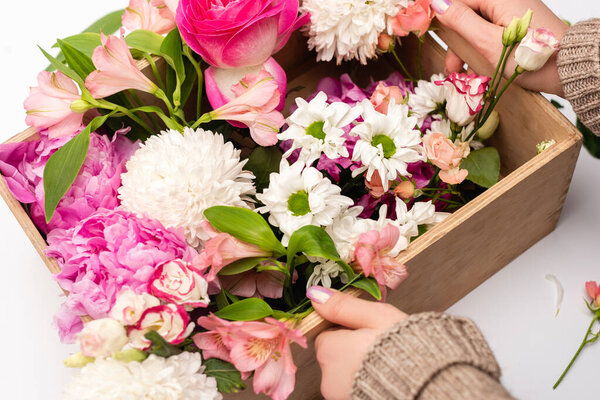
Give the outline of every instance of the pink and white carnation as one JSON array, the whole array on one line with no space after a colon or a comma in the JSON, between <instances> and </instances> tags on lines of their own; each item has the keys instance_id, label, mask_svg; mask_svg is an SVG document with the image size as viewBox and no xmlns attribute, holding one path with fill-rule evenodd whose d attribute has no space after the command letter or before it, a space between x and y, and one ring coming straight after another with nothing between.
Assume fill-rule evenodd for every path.
<instances>
[{"instance_id":1,"label":"pink and white carnation","mask_svg":"<svg viewBox=\"0 0 600 400\"><path fill-rule=\"evenodd\" d=\"M153 329L159 334L170 344L179 344L185 340L191 333L195 325L189 321L189 317L186 311L181 305L172 304L161 305L150 308L145 311L136 325L129 330L129 340L131 345L137 349L144 350L150 347L151 343L144 335Z\"/></svg>"},{"instance_id":2,"label":"pink and white carnation","mask_svg":"<svg viewBox=\"0 0 600 400\"><path fill-rule=\"evenodd\" d=\"M152 294L165 302L177 304L182 306L188 311L201 307L207 307L210 302L208 295L208 283L191 265L180 260L174 260L159 265L156 270L150 285L150 290Z\"/></svg>"},{"instance_id":3,"label":"pink and white carnation","mask_svg":"<svg viewBox=\"0 0 600 400\"><path fill-rule=\"evenodd\" d=\"M47 255L56 259L61 267L61 271L56 278L61 287L70 293L57 316L61 338L68 342L82 327L77 321L76 316L88 315L95 319L106 317L114 304L117 296L123 289L129 288L138 293L149 292L148 288L156 269L160 264L175 259L182 259L187 262L191 261L198 253L186 244L181 230L167 229L160 222L146 218L138 218L134 214L123 211L111 210L100 210L70 229L54 229L48 236Z\"/></svg>"},{"instance_id":4,"label":"pink and white carnation","mask_svg":"<svg viewBox=\"0 0 600 400\"><path fill-rule=\"evenodd\" d=\"M446 90L446 114L450 120L460 126L465 126L472 122L476 114L483 108L483 100L491 78L474 74L467 75L467 74L454 72L448 75L446 79L442 81L436 81L435 83L440 86L444 86Z\"/></svg>"},{"instance_id":5,"label":"pink and white carnation","mask_svg":"<svg viewBox=\"0 0 600 400\"><path fill-rule=\"evenodd\" d=\"M77 333L77 341L80 347L81 352L84 356L93 358L104 357L109 357L114 353L121 351L128 342L127 333L123 325L116 320L109 318L103 318L87 322L81 332Z\"/></svg>"},{"instance_id":6,"label":"pink and white carnation","mask_svg":"<svg viewBox=\"0 0 600 400\"><path fill-rule=\"evenodd\" d=\"M109 313L109 316L115 320L126 326L131 326L136 324L145 310L152 307L160 305L160 300L148 293L137 294L132 289L123 289L118 295L114 304Z\"/></svg>"}]
</instances>

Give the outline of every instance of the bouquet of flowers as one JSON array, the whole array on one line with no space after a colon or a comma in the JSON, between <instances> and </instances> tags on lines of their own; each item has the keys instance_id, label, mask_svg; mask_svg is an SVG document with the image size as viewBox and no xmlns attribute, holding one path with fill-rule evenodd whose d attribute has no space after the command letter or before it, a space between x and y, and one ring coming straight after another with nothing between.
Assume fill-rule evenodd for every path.
<instances>
[{"instance_id":1,"label":"bouquet of flowers","mask_svg":"<svg viewBox=\"0 0 600 400\"><path fill-rule=\"evenodd\" d=\"M0 146L0 169L12 193L25 207L48 243L47 254L57 260L62 270L55 278L68 295L55 319L62 341L79 343L81 351L65 360L66 366L82 368L65 391L65 399L221 399L222 394L242 390L250 377L254 391L282 400L293 392L296 372L290 345L308 345L297 324L312 311L305 292L313 286L363 289L379 301L409 275L397 258L410 242L499 180L500 158L496 149L485 144L500 124L495 108L504 91L521 72L540 68L558 47L555 37L546 30L528 30L531 14L515 19L503 34L504 51L493 78L456 72L422 79L420 66L414 78L396 55L403 36L416 35L420 46L436 12L443 12L446 2L433 0L325 0L243 0L235 1L177 0L130 0L127 8L103 18L95 29L56 41L61 53L55 57L42 50L52 65L41 73L24 104L27 124L39 130L39 140ZM402 71L361 86L349 74L322 78L312 96L294 98L283 69L273 57L298 29L320 61L353 62L355 72L376 57L390 57ZM513 49L519 66L506 84L500 80Z\"/></svg>"}]
</instances>

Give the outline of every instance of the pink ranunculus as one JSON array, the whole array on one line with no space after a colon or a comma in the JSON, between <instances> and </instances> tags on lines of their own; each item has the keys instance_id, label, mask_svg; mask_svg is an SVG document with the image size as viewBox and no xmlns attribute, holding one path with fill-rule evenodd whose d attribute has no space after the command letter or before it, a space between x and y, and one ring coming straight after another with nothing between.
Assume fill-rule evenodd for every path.
<instances>
[{"instance_id":1,"label":"pink ranunculus","mask_svg":"<svg viewBox=\"0 0 600 400\"><path fill-rule=\"evenodd\" d=\"M77 336L77 341L79 344L81 352L84 356L91 357L109 357L114 353L121 351L128 341L127 333L123 325L119 322L110 318L104 318L88 322Z\"/></svg>"},{"instance_id":2,"label":"pink ranunculus","mask_svg":"<svg viewBox=\"0 0 600 400\"><path fill-rule=\"evenodd\" d=\"M186 243L182 231L164 227L160 222L146 218L138 218L134 214L122 211L101 209L68 230L56 229L49 233L47 239L49 245L46 251L47 255L56 259L61 267L61 271L56 278L61 287L70 292L61 311L60 321L70 321L68 314L81 316L88 315L95 319L107 316L115 302L118 293L125 289L129 288L138 293L147 293L149 284L158 265L174 259L182 259L189 263L198 253ZM60 334L72 333L74 329L62 323L63 330Z\"/></svg>"},{"instance_id":3,"label":"pink ranunculus","mask_svg":"<svg viewBox=\"0 0 600 400\"><path fill-rule=\"evenodd\" d=\"M388 108L390 103L393 98L395 104L400 104L403 100L403 92L401 88L396 86L387 86L381 82L377 86L375 91L371 96L370 100L373 105L375 110L383 114L387 114Z\"/></svg>"},{"instance_id":4,"label":"pink ranunculus","mask_svg":"<svg viewBox=\"0 0 600 400\"><path fill-rule=\"evenodd\" d=\"M534 29L530 29L525 37L515 51L515 60L519 66L526 71L536 71L540 69L546 64L548 60L559 48L559 41L556 37L550 30L543 28Z\"/></svg>"},{"instance_id":5,"label":"pink ranunculus","mask_svg":"<svg viewBox=\"0 0 600 400\"><path fill-rule=\"evenodd\" d=\"M55 138L71 135L80 129L84 113L82 112L76 112L71 109L72 102L81 99L78 88L75 82L60 72L51 72L43 71L38 74L37 78L38 86L30 88L30 94L24 103L24 107L27 113L26 121L27 125L32 126L39 130L48 130L48 137Z\"/></svg>"},{"instance_id":6,"label":"pink ranunculus","mask_svg":"<svg viewBox=\"0 0 600 400\"><path fill-rule=\"evenodd\" d=\"M139 320L141 316L146 309L160 305L160 300L148 293L137 294L132 289L125 289L119 293L114 304L109 312L109 316L123 324L125 326L131 326L136 324Z\"/></svg>"},{"instance_id":7,"label":"pink ranunculus","mask_svg":"<svg viewBox=\"0 0 600 400\"><path fill-rule=\"evenodd\" d=\"M260 249L258 246L244 242L226 233L219 233L207 241L199 256L194 259L193 266L198 270L203 271L210 266L210 271L206 279L209 281L213 281L220 270L227 265L244 258L261 257L268 257L272 256L272 252Z\"/></svg>"},{"instance_id":8,"label":"pink ranunculus","mask_svg":"<svg viewBox=\"0 0 600 400\"><path fill-rule=\"evenodd\" d=\"M225 276L220 276L220 281L223 287L236 296L263 298L265 297L274 299L281 298L283 294L283 287L285 276L283 272L270 270L258 272L254 269L237 275Z\"/></svg>"},{"instance_id":9,"label":"pink ranunculus","mask_svg":"<svg viewBox=\"0 0 600 400\"><path fill-rule=\"evenodd\" d=\"M273 54L283 48L293 31L308 22L309 15L298 16L299 0L238 0L234 1L208 0L181 0L177 12L176 21L184 41L210 65L221 68L233 68L261 65Z\"/></svg>"},{"instance_id":10,"label":"pink ranunculus","mask_svg":"<svg viewBox=\"0 0 600 400\"><path fill-rule=\"evenodd\" d=\"M449 139L444 134L432 132L423 137L423 144L428 160L441 169L439 176L445 182L449 184L457 184L462 182L468 175L468 171L460 168L461 160L468 156L470 152L468 143L461 143L458 147Z\"/></svg>"},{"instance_id":11,"label":"pink ranunculus","mask_svg":"<svg viewBox=\"0 0 600 400\"><path fill-rule=\"evenodd\" d=\"M159 334L170 344L179 344L185 340L191 333L195 325L189 321L189 316L183 307L175 304L171 304L161 305L147 309L142 315L137 325L129 330L129 339L132 346L140 350L144 350L150 347L151 343L144 335L153 329Z\"/></svg>"},{"instance_id":12,"label":"pink ranunculus","mask_svg":"<svg viewBox=\"0 0 600 400\"><path fill-rule=\"evenodd\" d=\"M446 113L449 119L460 126L465 126L472 122L476 114L483 108L483 99L487 90L490 78L486 76L481 76L474 74L469 75L462 73L453 72L443 81L436 81L435 83L440 86L445 86L447 103L446 108Z\"/></svg>"},{"instance_id":13,"label":"pink ranunculus","mask_svg":"<svg viewBox=\"0 0 600 400\"><path fill-rule=\"evenodd\" d=\"M229 335L235 323L221 319L211 313L209 316L200 317L197 322L199 326L207 330L206 332L201 332L194 335L193 338L195 345L202 350L203 359L217 358L231 363L230 353L231 347Z\"/></svg>"},{"instance_id":14,"label":"pink ranunculus","mask_svg":"<svg viewBox=\"0 0 600 400\"><path fill-rule=\"evenodd\" d=\"M397 15L391 21L393 31L396 36L407 36L411 33L415 33L418 37L424 35L427 31L435 14L431 6L431 0L416 0L409 3L408 7L404 8L401 8Z\"/></svg>"},{"instance_id":15,"label":"pink ranunculus","mask_svg":"<svg viewBox=\"0 0 600 400\"><path fill-rule=\"evenodd\" d=\"M285 123L285 119L281 113L276 110L280 102L281 94L275 79L263 68L258 74L249 74L231 88L236 98L210 113L212 119L237 121L247 126L254 141L261 146L270 146L278 143L277 134L279 130Z\"/></svg>"},{"instance_id":16,"label":"pink ranunculus","mask_svg":"<svg viewBox=\"0 0 600 400\"><path fill-rule=\"evenodd\" d=\"M600 309L600 286L594 281L587 281L585 285L587 293L590 297L592 301L592 307L595 309Z\"/></svg>"},{"instance_id":17,"label":"pink ranunculus","mask_svg":"<svg viewBox=\"0 0 600 400\"><path fill-rule=\"evenodd\" d=\"M97 70L89 74L85 81L86 86L94 98L103 98L127 89L132 89L150 93L155 93L158 87L139 70L123 37L123 30L121 30L121 37L112 35L107 37L101 32L101 45L95 48L92 56L92 60Z\"/></svg>"},{"instance_id":18,"label":"pink ranunculus","mask_svg":"<svg viewBox=\"0 0 600 400\"><path fill-rule=\"evenodd\" d=\"M151 283L150 284L150 289L153 295L166 302L181 305L188 311L201 307L207 307L210 302L208 295L208 283L202 276L187 263L181 260L174 260L162 264L157 267Z\"/></svg>"},{"instance_id":19,"label":"pink ranunculus","mask_svg":"<svg viewBox=\"0 0 600 400\"><path fill-rule=\"evenodd\" d=\"M397 261L394 249L400 239L400 233L399 228L389 223L382 231L375 230L362 233L360 236L354 252L352 265L356 269L364 273L365 276L375 278L381 287L386 286L394 290L408 275L406 267Z\"/></svg>"},{"instance_id":20,"label":"pink ranunculus","mask_svg":"<svg viewBox=\"0 0 600 400\"><path fill-rule=\"evenodd\" d=\"M124 27L131 31L140 29L154 32L162 35L168 33L176 27L175 20L175 14L165 5L164 0L130 0L127 8L122 16L122 23Z\"/></svg>"}]
</instances>

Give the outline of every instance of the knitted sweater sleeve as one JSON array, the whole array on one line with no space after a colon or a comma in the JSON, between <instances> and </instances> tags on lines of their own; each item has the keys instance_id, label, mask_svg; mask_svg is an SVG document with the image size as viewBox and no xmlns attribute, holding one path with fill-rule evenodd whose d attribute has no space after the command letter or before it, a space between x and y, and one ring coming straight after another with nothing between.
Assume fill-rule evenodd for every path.
<instances>
[{"instance_id":1,"label":"knitted sweater sleeve","mask_svg":"<svg viewBox=\"0 0 600 400\"><path fill-rule=\"evenodd\" d=\"M570 101L575 112L583 123L597 135L600 135L600 19L591 19L573 25L567 32L561 41L558 56L557 64L559 76L566 99Z\"/></svg>"},{"instance_id":2,"label":"knitted sweater sleeve","mask_svg":"<svg viewBox=\"0 0 600 400\"><path fill-rule=\"evenodd\" d=\"M499 382L500 369L487 343L474 323L466 319L437 313L423 313L410 316L379 337L365 358L353 381L352 400L402 400L406 399L433 400L445 399L450 400L506 400L512 398Z\"/></svg>"}]
</instances>

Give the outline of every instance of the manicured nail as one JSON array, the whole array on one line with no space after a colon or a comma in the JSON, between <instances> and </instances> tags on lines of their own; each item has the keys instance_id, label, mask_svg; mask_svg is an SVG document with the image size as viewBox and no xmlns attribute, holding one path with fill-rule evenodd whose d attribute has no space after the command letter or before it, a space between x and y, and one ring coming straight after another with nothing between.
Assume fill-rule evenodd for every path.
<instances>
[{"instance_id":1,"label":"manicured nail","mask_svg":"<svg viewBox=\"0 0 600 400\"><path fill-rule=\"evenodd\" d=\"M433 0L431 3L431 7L437 14L441 15L445 13L449 7L452 1L448 0Z\"/></svg>"},{"instance_id":2,"label":"manicured nail","mask_svg":"<svg viewBox=\"0 0 600 400\"><path fill-rule=\"evenodd\" d=\"M308 289L306 294L309 299L319 304L323 304L327 302L333 293L332 291L328 289L321 286L313 286Z\"/></svg>"}]
</instances>

